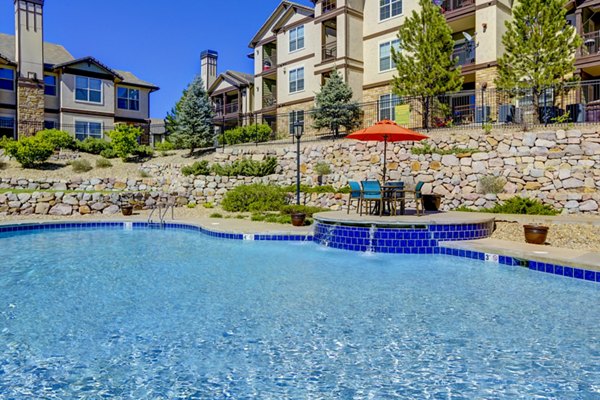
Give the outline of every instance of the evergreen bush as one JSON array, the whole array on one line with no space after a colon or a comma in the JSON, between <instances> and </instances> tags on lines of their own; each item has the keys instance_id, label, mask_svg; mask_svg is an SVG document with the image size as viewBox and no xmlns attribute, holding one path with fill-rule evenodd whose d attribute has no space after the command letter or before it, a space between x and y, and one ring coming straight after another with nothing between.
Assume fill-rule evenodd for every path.
<instances>
[{"instance_id":1,"label":"evergreen bush","mask_svg":"<svg viewBox=\"0 0 600 400\"><path fill-rule=\"evenodd\" d=\"M245 159L237 160L230 164L213 164L211 171L217 175L224 176L244 176L261 177L274 174L278 165L276 157L268 157L263 161L256 161L249 159Z\"/></svg>"},{"instance_id":2,"label":"evergreen bush","mask_svg":"<svg viewBox=\"0 0 600 400\"><path fill-rule=\"evenodd\" d=\"M110 143L103 139L91 137L87 137L84 141L77 141L75 146L79 150L86 153L95 154L101 154L102 151L113 148Z\"/></svg>"},{"instance_id":3,"label":"evergreen bush","mask_svg":"<svg viewBox=\"0 0 600 400\"><path fill-rule=\"evenodd\" d=\"M240 185L227 192L223 199L222 206L225 211L234 212L278 211L285 205L286 197L286 192L281 188L273 185L255 184L250 185Z\"/></svg>"},{"instance_id":4,"label":"evergreen bush","mask_svg":"<svg viewBox=\"0 0 600 400\"><path fill-rule=\"evenodd\" d=\"M182 167L181 171L184 176L188 176L193 175L191 176L204 175L209 175L210 171L207 160L203 160L194 163L191 165Z\"/></svg>"}]
</instances>

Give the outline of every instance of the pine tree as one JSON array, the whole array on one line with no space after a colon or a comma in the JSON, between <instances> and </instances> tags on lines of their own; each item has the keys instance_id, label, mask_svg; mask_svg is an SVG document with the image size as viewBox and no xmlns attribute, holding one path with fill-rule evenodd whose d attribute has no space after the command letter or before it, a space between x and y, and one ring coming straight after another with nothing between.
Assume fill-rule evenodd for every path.
<instances>
[{"instance_id":1,"label":"pine tree","mask_svg":"<svg viewBox=\"0 0 600 400\"><path fill-rule=\"evenodd\" d=\"M573 27L567 24L565 6L568 0L520 0L513 9L513 20L505 22L507 30L502 39L502 43L505 47L505 52L498 60L498 77L495 82L500 89L518 92L530 92L532 96L534 105L539 104L540 96L546 88L551 87L560 91L566 82L575 79L572 75L575 70L574 64L576 51L582 44L582 40ZM534 113L537 117L538 107L534 107Z\"/></svg>"},{"instance_id":2,"label":"pine tree","mask_svg":"<svg viewBox=\"0 0 600 400\"><path fill-rule=\"evenodd\" d=\"M180 107L176 117L176 124L177 132L173 135L176 142L186 148L190 148L190 155L192 155L195 149L204 146L211 145L214 138L213 127L213 108L203 84L202 78L198 75L187 89L182 99Z\"/></svg>"},{"instance_id":3,"label":"pine tree","mask_svg":"<svg viewBox=\"0 0 600 400\"><path fill-rule=\"evenodd\" d=\"M348 84L343 81L336 69L335 69L322 87L320 92L315 95L315 107L312 111L313 121L313 127L316 129L329 129L337 137L341 126L349 130L358 126L360 118L360 109L358 103L352 100L353 93Z\"/></svg>"},{"instance_id":4,"label":"pine tree","mask_svg":"<svg viewBox=\"0 0 600 400\"><path fill-rule=\"evenodd\" d=\"M167 113L165 120L165 127L166 131L170 134L174 134L178 131L177 124L177 119L179 114L181 110L181 106L185 98L188 89L186 88L183 92L181 98L177 102L173 108Z\"/></svg>"},{"instance_id":5,"label":"pine tree","mask_svg":"<svg viewBox=\"0 0 600 400\"><path fill-rule=\"evenodd\" d=\"M419 0L420 12L413 11L400 28L398 35L400 41L401 51L392 50L392 58L396 66L397 74L393 80L394 92L400 96L418 97L421 104L422 123L424 128L429 128L431 116L431 110L435 96L459 90L462 86L463 81L460 68L456 66L457 60L452 58L454 43L451 29L448 25L440 7L429 0Z\"/></svg>"}]
</instances>

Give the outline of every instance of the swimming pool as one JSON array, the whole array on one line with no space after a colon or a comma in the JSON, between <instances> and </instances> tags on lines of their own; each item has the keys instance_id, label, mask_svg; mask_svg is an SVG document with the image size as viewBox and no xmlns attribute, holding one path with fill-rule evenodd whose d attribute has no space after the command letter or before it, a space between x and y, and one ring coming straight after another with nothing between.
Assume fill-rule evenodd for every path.
<instances>
[{"instance_id":1,"label":"swimming pool","mask_svg":"<svg viewBox=\"0 0 600 400\"><path fill-rule=\"evenodd\" d=\"M183 398L437 398L592 398L600 396L599 288L596 284L518 268L441 255L367 255L324 248L311 243L232 241L181 230L152 230L95 229L83 231L11 232L0 234L0 398L134 398L138 399Z\"/></svg>"}]
</instances>

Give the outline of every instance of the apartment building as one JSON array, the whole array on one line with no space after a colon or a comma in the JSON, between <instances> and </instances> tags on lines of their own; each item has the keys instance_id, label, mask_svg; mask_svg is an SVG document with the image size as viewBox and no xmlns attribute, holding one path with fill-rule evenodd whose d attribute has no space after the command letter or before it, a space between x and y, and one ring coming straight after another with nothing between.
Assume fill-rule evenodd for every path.
<instances>
[{"instance_id":1,"label":"apartment building","mask_svg":"<svg viewBox=\"0 0 600 400\"><path fill-rule=\"evenodd\" d=\"M150 94L160 88L140 79L130 72L113 69L93 57L74 58L63 46L44 42L44 0L15 0L15 35L0 34L0 135L12 137L29 136L44 128L59 128L70 132L80 140L90 137L103 138L105 132L112 129L116 123L135 124L146 128L143 143L149 140L148 128L150 123Z\"/></svg>"}]
</instances>

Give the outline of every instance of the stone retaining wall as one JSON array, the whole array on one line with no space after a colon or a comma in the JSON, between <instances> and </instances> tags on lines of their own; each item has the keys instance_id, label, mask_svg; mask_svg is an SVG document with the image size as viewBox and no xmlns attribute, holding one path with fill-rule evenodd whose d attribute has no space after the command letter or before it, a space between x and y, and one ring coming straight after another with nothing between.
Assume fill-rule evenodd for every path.
<instances>
[{"instance_id":1,"label":"stone retaining wall","mask_svg":"<svg viewBox=\"0 0 600 400\"><path fill-rule=\"evenodd\" d=\"M495 131L487 135L482 131L463 132L437 131L431 134L430 145L440 149L463 148L477 149L472 153L415 155L411 153L412 143L396 143L388 145L388 180L403 180L409 187L420 181L425 182L423 192L443 195L442 208L448 210L461 206L490 207L497 202L517 195L537 198L546 203L570 213L584 212L597 214L600 201L600 136L595 130L585 130L564 130L535 132ZM221 149L213 156L214 162L231 162L244 157L262 161L266 156L276 156L279 160L277 174L261 178L209 176L185 177L181 174L181 165L146 164L141 168L153 178L120 180L110 179L75 180L64 182L50 180L40 181L13 178L0 180L0 189L29 189L37 192L16 194L6 193L0 196L0 213L68 213L70 205L71 213L117 212L124 192L143 192L143 207L150 207L157 201L176 201L179 205L208 203L219 204L227 191L240 184L263 183L285 186L295 184L296 164L295 146L262 145ZM302 184L316 185L317 179L313 169L317 162L324 161L331 166L332 173L324 178L324 183L339 188L347 185L348 180L380 179L383 144L378 143L339 140L303 144L301 158ZM347 195L333 194L304 195L303 201L307 204L339 209L345 205ZM480 178L489 175L503 177L507 180L503 192L497 195L481 193ZM116 191L110 194L94 193L60 194L68 190L97 191ZM44 190L52 192L45 195Z\"/></svg>"}]
</instances>

